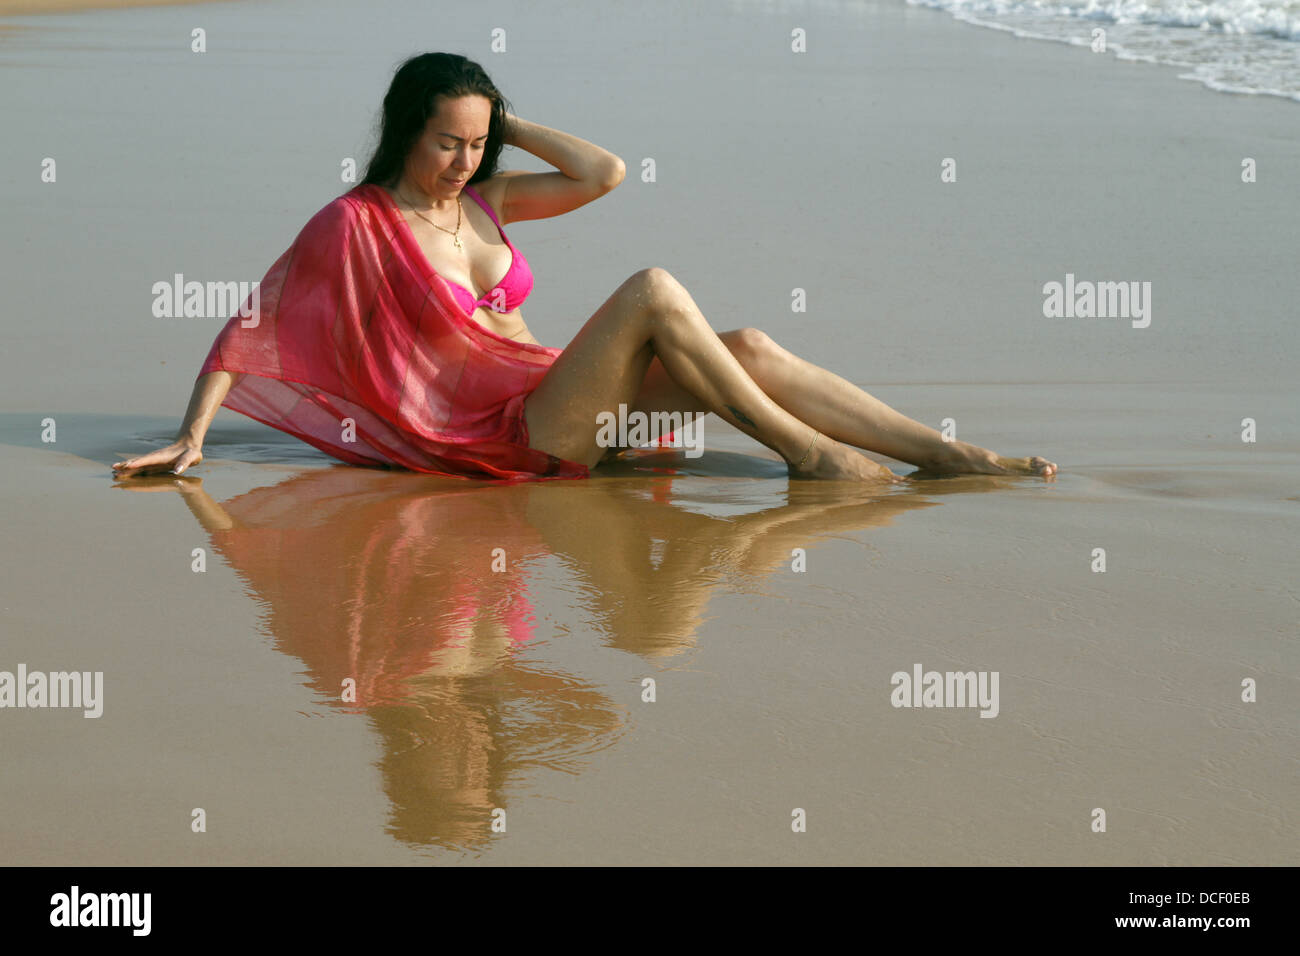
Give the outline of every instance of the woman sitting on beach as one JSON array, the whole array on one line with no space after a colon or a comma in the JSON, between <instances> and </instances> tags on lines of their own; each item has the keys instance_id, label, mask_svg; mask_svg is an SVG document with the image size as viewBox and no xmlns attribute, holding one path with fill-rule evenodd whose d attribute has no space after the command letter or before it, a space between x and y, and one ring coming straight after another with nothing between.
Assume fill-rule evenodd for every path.
<instances>
[{"instance_id":1,"label":"woman sitting on beach","mask_svg":"<svg viewBox=\"0 0 1300 956\"><path fill-rule=\"evenodd\" d=\"M663 268L644 269L624 280L563 350L536 343L518 308L533 286L530 269L501 227L504 223L557 216L596 200L623 181L624 165L618 157L577 137L516 118L481 67L461 56L431 52L401 65L384 99L380 141L361 184L320 210L262 280L253 311L230 317L201 368L183 425L173 445L113 465L118 476L184 471L202 461L203 437L220 404L274 426L350 463L395 466L438 475L494 480L583 477L614 449L599 446L600 416L625 406L639 412L714 413L782 456L792 477L895 482L892 471L846 446L858 446L939 474L977 473L1052 476L1057 467L1043 458L1003 458L983 448L951 440L888 407L844 379L798 358L752 327L716 334L684 288ZM503 144L527 150L560 170L548 173L496 172Z\"/></svg>"}]
</instances>

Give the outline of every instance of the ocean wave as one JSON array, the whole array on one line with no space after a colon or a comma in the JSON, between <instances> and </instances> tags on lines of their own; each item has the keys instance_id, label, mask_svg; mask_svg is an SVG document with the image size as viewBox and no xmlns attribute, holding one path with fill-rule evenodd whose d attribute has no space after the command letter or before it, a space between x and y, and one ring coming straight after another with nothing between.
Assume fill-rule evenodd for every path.
<instances>
[{"instance_id":1,"label":"ocean wave","mask_svg":"<svg viewBox=\"0 0 1300 956\"><path fill-rule=\"evenodd\" d=\"M1300 0L1217 0L1209 3L1193 0L988 0L907 0L909 5L942 9L961 21L1009 32L1021 38L1045 39L1077 46L1090 46L1095 26L1106 30L1106 51L1120 59L1156 63L1182 68L1178 77L1197 81L1211 89L1230 93L1273 95L1300 100L1300 5Z\"/></svg>"},{"instance_id":2,"label":"ocean wave","mask_svg":"<svg viewBox=\"0 0 1300 956\"><path fill-rule=\"evenodd\" d=\"M1197 0L1111 0L1105 3L1094 0L1020 0L908 0L909 4L939 8L950 12L1002 16L1010 14L1032 14L1081 19L1125 25L1140 23L1153 25L1213 30L1228 34L1251 34L1266 35L1285 40L1300 41L1300 0L1218 0L1208 3Z\"/></svg>"}]
</instances>

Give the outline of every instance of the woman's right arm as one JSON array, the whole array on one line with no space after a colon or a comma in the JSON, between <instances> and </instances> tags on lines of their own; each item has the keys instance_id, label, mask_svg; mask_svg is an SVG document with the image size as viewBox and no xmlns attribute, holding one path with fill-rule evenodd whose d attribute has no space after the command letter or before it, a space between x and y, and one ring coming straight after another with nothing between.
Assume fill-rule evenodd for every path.
<instances>
[{"instance_id":1,"label":"woman's right arm","mask_svg":"<svg viewBox=\"0 0 1300 956\"><path fill-rule=\"evenodd\" d=\"M116 477L121 478L137 475L167 472L181 474L190 466L199 464L203 458L201 450L206 431L229 390L243 377L243 373L232 373L224 371L214 371L200 377L196 382L186 414L175 441L167 447L112 465Z\"/></svg>"}]
</instances>

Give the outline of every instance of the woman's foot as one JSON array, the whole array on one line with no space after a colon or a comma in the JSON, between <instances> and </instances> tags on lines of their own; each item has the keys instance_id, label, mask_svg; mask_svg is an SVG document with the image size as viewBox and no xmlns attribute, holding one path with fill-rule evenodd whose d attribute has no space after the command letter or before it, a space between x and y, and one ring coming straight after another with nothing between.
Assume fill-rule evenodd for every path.
<instances>
[{"instance_id":1,"label":"woman's foot","mask_svg":"<svg viewBox=\"0 0 1300 956\"><path fill-rule=\"evenodd\" d=\"M845 445L819 433L812 445L801 468L788 461L790 477L812 479L869 481L885 483L899 483L905 480L885 466L869 459Z\"/></svg>"},{"instance_id":2,"label":"woman's foot","mask_svg":"<svg viewBox=\"0 0 1300 956\"><path fill-rule=\"evenodd\" d=\"M1043 477L1054 477L1058 470L1056 464L1040 456L1022 457L1003 457L990 450L964 442L951 442L948 453L943 460L921 467L923 472L935 474L971 474L1016 475Z\"/></svg>"}]
</instances>

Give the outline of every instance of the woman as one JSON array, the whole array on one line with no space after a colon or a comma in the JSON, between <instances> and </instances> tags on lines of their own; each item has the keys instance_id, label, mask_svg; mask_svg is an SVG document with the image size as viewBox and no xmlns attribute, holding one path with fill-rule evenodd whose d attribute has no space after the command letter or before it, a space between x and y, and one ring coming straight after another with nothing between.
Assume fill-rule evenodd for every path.
<instances>
[{"instance_id":1,"label":"woman","mask_svg":"<svg viewBox=\"0 0 1300 956\"><path fill-rule=\"evenodd\" d=\"M894 482L894 473L846 446L854 445L939 473L1055 475L1055 465L1039 457L1008 459L964 442L945 442L937 431L910 420L838 376L791 355L755 328L715 333L684 288L659 267L638 271L613 292L564 350L541 346L529 333L519 307L533 284L526 262L505 236L502 223L562 215L603 195L623 181L624 165L618 157L582 139L514 117L481 67L459 55L435 53L413 57L399 68L385 97L380 141L361 184L317 213L263 281L256 313L232 317L208 354L176 442L155 452L113 464L118 477L169 471L179 474L202 461L202 437L221 404L302 438L346 462L399 466L439 475L492 480L585 477L612 449L598 445L600 416L624 405L639 412L715 413L782 456L794 477ZM560 170L542 174L496 171L503 144L527 150Z\"/></svg>"}]
</instances>

